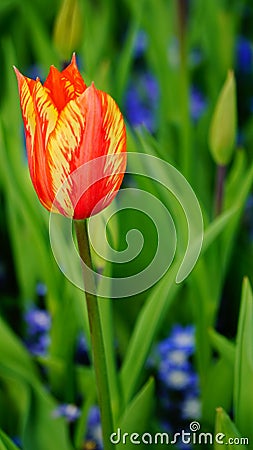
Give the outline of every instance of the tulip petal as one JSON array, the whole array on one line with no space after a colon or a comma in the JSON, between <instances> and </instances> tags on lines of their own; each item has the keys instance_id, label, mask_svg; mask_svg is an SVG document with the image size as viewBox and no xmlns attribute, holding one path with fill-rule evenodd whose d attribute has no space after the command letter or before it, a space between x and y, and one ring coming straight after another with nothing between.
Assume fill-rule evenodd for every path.
<instances>
[{"instance_id":1,"label":"tulip petal","mask_svg":"<svg viewBox=\"0 0 253 450\"><path fill-rule=\"evenodd\" d=\"M75 96L71 97L71 99L75 99L74 98L79 96L80 95L85 91L87 87L77 67L76 58L75 54L73 54L71 62L62 72L62 76L71 83L74 87Z\"/></svg>"},{"instance_id":2,"label":"tulip petal","mask_svg":"<svg viewBox=\"0 0 253 450\"><path fill-rule=\"evenodd\" d=\"M123 118L114 100L108 95L98 90L92 85L76 100L72 101L61 111L56 125L48 140L47 148L53 189L56 194L63 184L61 198L65 202L61 206L69 211L75 207L75 218L88 217L98 202L104 198L102 209L113 199L121 184L126 164L126 157L124 153L126 149L126 133ZM118 153L118 158L108 158L108 165L104 159L102 171L98 165L95 170L101 174L101 179L89 188L75 205L80 195L80 186L74 188L72 179L67 177L82 165L89 161L105 155L112 155ZM92 174L87 173L88 168L84 168L84 174L85 180L81 181L79 175L79 182L86 190L87 180L92 179Z\"/></svg>"},{"instance_id":3,"label":"tulip petal","mask_svg":"<svg viewBox=\"0 0 253 450\"><path fill-rule=\"evenodd\" d=\"M109 204L115 196L121 184L126 167L126 132L123 117L115 101L107 94L95 88L93 83L77 101L86 120L86 124L82 141L80 155L83 155L84 162L106 155L110 155L103 164L103 175L101 172L101 180L90 187L83 197L80 200L75 210L75 215L77 219L82 216L82 211L85 210L89 217L95 208L97 213ZM111 155L117 155L117 157L109 157ZM100 167L96 168L100 173ZM92 179L92 176L86 175Z\"/></svg>"},{"instance_id":4,"label":"tulip petal","mask_svg":"<svg viewBox=\"0 0 253 450\"><path fill-rule=\"evenodd\" d=\"M59 114L45 88L41 84L39 80L37 80L33 92L33 99L36 115L36 125L34 141L34 148L31 157L31 162L29 165L31 176L34 186L42 204L48 209L50 209L54 198L54 192L52 192L52 183L50 171L48 166L47 147L48 140L55 127Z\"/></svg>"},{"instance_id":5,"label":"tulip petal","mask_svg":"<svg viewBox=\"0 0 253 450\"><path fill-rule=\"evenodd\" d=\"M19 91L21 108L24 125L26 138L26 142L28 157L28 161L30 156L33 152L34 143L34 139L36 124L36 115L34 106L32 98L32 93L35 83L35 81L24 76L14 67L18 82Z\"/></svg>"},{"instance_id":6,"label":"tulip petal","mask_svg":"<svg viewBox=\"0 0 253 450\"><path fill-rule=\"evenodd\" d=\"M85 121L75 100L69 102L65 108L61 112L55 127L49 138L47 147L48 155L48 162L50 169L52 180L52 184L55 194L56 194L61 185L65 182L69 174L77 168L79 164L80 154L80 144L84 131Z\"/></svg>"},{"instance_id":7,"label":"tulip petal","mask_svg":"<svg viewBox=\"0 0 253 450\"><path fill-rule=\"evenodd\" d=\"M50 67L50 71L48 76L43 86L47 89L52 100L59 111L61 111L65 107L68 102L76 98L82 94L85 90L86 86L77 68L75 56L73 54L72 60L68 67L61 72L57 71L59 70L53 66Z\"/></svg>"}]
</instances>

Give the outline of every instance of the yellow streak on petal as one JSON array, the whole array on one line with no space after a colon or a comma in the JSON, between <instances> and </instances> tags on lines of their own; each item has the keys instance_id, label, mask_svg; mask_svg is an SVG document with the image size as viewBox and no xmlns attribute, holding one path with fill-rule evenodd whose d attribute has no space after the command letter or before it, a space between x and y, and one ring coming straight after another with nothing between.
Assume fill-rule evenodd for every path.
<instances>
[{"instance_id":1,"label":"yellow streak on petal","mask_svg":"<svg viewBox=\"0 0 253 450\"><path fill-rule=\"evenodd\" d=\"M116 186L112 191L112 195L115 190L119 188L123 177L122 172L125 172L126 160L126 132L123 117L115 101L107 93L100 92L102 105L104 110L103 127L105 135L105 141L110 142L106 153L109 155L115 155L115 157L109 157L106 161L104 169L104 173L111 173L111 175L106 182L106 186Z\"/></svg>"},{"instance_id":2,"label":"yellow streak on petal","mask_svg":"<svg viewBox=\"0 0 253 450\"><path fill-rule=\"evenodd\" d=\"M34 99L37 110L36 112L40 122L41 131L43 136L44 146L46 148L49 137L55 127L59 114L56 108L52 102L47 89L43 87L39 80L38 82L37 80L34 92Z\"/></svg>"},{"instance_id":3,"label":"yellow streak on petal","mask_svg":"<svg viewBox=\"0 0 253 450\"><path fill-rule=\"evenodd\" d=\"M113 99L107 94L103 93L102 100L102 104L103 108L106 108L106 112L104 118L103 125L106 131L106 140L110 140L110 144L108 150L108 154L114 154L119 153L123 151L125 146L125 127L123 117L117 105Z\"/></svg>"},{"instance_id":4,"label":"yellow streak on petal","mask_svg":"<svg viewBox=\"0 0 253 450\"><path fill-rule=\"evenodd\" d=\"M26 133L26 137L30 137L30 145L27 149L32 156L34 145L34 140L36 124L36 118L33 100L30 91L28 84L25 78L26 77L22 77L22 81L20 84L20 100L25 129ZM27 147L29 144L27 141Z\"/></svg>"},{"instance_id":5,"label":"yellow streak on petal","mask_svg":"<svg viewBox=\"0 0 253 450\"><path fill-rule=\"evenodd\" d=\"M71 202L69 198L69 194L72 188L70 179L65 183L68 177L70 173L78 167L78 162L80 149L79 148L84 128L84 119L78 106L75 100L69 102L65 108L61 112L55 127L49 138L47 148L49 159L49 163L53 186L53 190L55 195L64 182L64 186L61 193L61 203L64 208L71 208Z\"/></svg>"}]
</instances>

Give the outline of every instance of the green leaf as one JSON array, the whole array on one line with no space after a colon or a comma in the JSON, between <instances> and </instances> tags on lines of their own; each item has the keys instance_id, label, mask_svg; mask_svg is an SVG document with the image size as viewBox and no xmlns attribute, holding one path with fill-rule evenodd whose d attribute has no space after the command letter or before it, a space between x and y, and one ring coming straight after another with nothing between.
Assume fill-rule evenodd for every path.
<instances>
[{"instance_id":1,"label":"green leaf","mask_svg":"<svg viewBox=\"0 0 253 450\"><path fill-rule=\"evenodd\" d=\"M233 373L235 358L235 348L234 344L211 328L209 331L209 336L214 349L219 352L220 357L217 362L212 363L211 368L209 365L203 390L203 416L205 420L212 424L214 416L215 408L221 406L228 410L230 409L232 401L233 391Z\"/></svg>"},{"instance_id":2,"label":"green leaf","mask_svg":"<svg viewBox=\"0 0 253 450\"><path fill-rule=\"evenodd\" d=\"M48 31L40 17L37 10L34 5L34 4L27 0L23 0L20 4L22 13L22 18L27 28L30 37L30 41L34 48L34 52L37 60L42 62L46 67L54 63L57 63L57 57L51 42L50 37Z\"/></svg>"},{"instance_id":3,"label":"green leaf","mask_svg":"<svg viewBox=\"0 0 253 450\"><path fill-rule=\"evenodd\" d=\"M153 341L159 329L162 319L166 314L172 302L177 290L175 283L175 275L178 269L177 264L174 264L160 282L155 287L148 298L140 314L131 338L121 373L121 378L122 386L124 386L126 403L128 403L134 392ZM236 208L231 208L231 210L224 213L211 224L205 232L204 239L203 251L206 251L219 234L224 230L224 228L229 222L236 211ZM138 354L138 358L136 361L136 354Z\"/></svg>"},{"instance_id":4,"label":"green leaf","mask_svg":"<svg viewBox=\"0 0 253 450\"><path fill-rule=\"evenodd\" d=\"M241 216L243 212L245 203L248 196L252 187L253 179L253 164L251 164L249 168L246 172L243 172L242 176L238 180L236 195L234 195L228 199L232 208L235 207L238 209L236 213L232 218L222 237L222 248L221 261L223 272L227 269L235 241L235 236L237 232L240 221Z\"/></svg>"},{"instance_id":5,"label":"green leaf","mask_svg":"<svg viewBox=\"0 0 253 450\"><path fill-rule=\"evenodd\" d=\"M217 350L222 357L233 367L235 362L235 345L230 341L226 338L217 332L213 329L209 329L209 335L211 339L211 342L215 350Z\"/></svg>"},{"instance_id":6,"label":"green leaf","mask_svg":"<svg viewBox=\"0 0 253 450\"><path fill-rule=\"evenodd\" d=\"M239 211L239 206L235 205L230 208L220 215L209 224L206 229L204 235L202 251L202 255L204 253L206 249L210 246L223 231L226 227L231 221L231 220Z\"/></svg>"},{"instance_id":7,"label":"green leaf","mask_svg":"<svg viewBox=\"0 0 253 450\"><path fill-rule=\"evenodd\" d=\"M236 425L240 430L243 435L249 437L250 441L253 442L253 429L252 425L253 421L253 392L252 388L253 380L253 299L251 287L248 279L245 279L243 283L241 303L238 327L236 345L235 370L234 401L234 405L235 421Z\"/></svg>"},{"instance_id":8,"label":"green leaf","mask_svg":"<svg viewBox=\"0 0 253 450\"><path fill-rule=\"evenodd\" d=\"M149 419L153 409L154 403L154 381L151 377L146 383L143 387L129 404L119 422L118 426L117 433L127 433L130 435L133 433L141 434L148 429L148 425ZM129 449L136 448L136 444L132 443L127 439L127 447ZM124 450L126 446L122 441L117 446L117 450Z\"/></svg>"},{"instance_id":9,"label":"green leaf","mask_svg":"<svg viewBox=\"0 0 253 450\"><path fill-rule=\"evenodd\" d=\"M28 352L15 335L10 328L6 325L4 321L0 318L0 344L1 364L9 368L18 373L23 377L32 382L37 376L37 371Z\"/></svg>"},{"instance_id":10,"label":"green leaf","mask_svg":"<svg viewBox=\"0 0 253 450\"><path fill-rule=\"evenodd\" d=\"M216 408L221 406L227 410L230 410L232 404L233 390L233 367L224 357L220 357L217 361L213 362L206 375L206 379L202 395L202 417L205 422L209 423L211 427L214 421L215 413Z\"/></svg>"},{"instance_id":11,"label":"green leaf","mask_svg":"<svg viewBox=\"0 0 253 450\"><path fill-rule=\"evenodd\" d=\"M6 373L11 381L12 378L14 391L20 382L24 384L24 389L28 389L27 393L22 394L22 398L28 398L26 394L29 394L29 404L23 414L22 420L24 423L24 445L26 450L55 450L55 448L61 448L61 450L71 450L67 435L66 426L63 420L57 419L53 419L52 415L56 405L52 398L40 384L37 372L30 356L14 334L0 318L0 352L1 356L0 373L0 377L6 377Z\"/></svg>"},{"instance_id":12,"label":"green leaf","mask_svg":"<svg viewBox=\"0 0 253 450\"><path fill-rule=\"evenodd\" d=\"M138 11L136 14L135 19L130 24L129 30L126 39L125 44L119 56L118 64L117 65L119 70L116 78L117 82L117 86L116 97L119 102L122 102L126 87L130 77L129 74L133 61L133 57L134 47L137 37L138 31L140 27L140 19L142 11L142 7L143 1L138 1Z\"/></svg>"},{"instance_id":13,"label":"green leaf","mask_svg":"<svg viewBox=\"0 0 253 450\"><path fill-rule=\"evenodd\" d=\"M11 436L22 436L22 433L27 412L30 402L30 390L28 386L24 381L20 375L1 365L0 366L0 422L2 427Z\"/></svg>"},{"instance_id":14,"label":"green leaf","mask_svg":"<svg viewBox=\"0 0 253 450\"><path fill-rule=\"evenodd\" d=\"M181 285L175 284L175 279L178 269L179 264L174 263L167 273L157 285L153 289L140 313L135 327L132 334L124 361L121 373L121 380L123 391L123 395L126 405L128 404L134 393L152 344L160 327L162 320L165 316L174 298L177 291Z\"/></svg>"},{"instance_id":15,"label":"green leaf","mask_svg":"<svg viewBox=\"0 0 253 450\"><path fill-rule=\"evenodd\" d=\"M242 438L241 435L235 425L227 414L223 408L219 407L216 411L215 435L214 450L220 450L221 446L224 445L226 449L244 449L248 448L248 443L247 438Z\"/></svg>"},{"instance_id":16,"label":"green leaf","mask_svg":"<svg viewBox=\"0 0 253 450\"><path fill-rule=\"evenodd\" d=\"M25 450L53 450L57 449L66 450L72 450L67 433L67 428L63 418L53 418L53 412L56 407L55 403L46 392L39 384L34 384L31 390L31 401L29 410L27 415L23 439Z\"/></svg>"},{"instance_id":17,"label":"green leaf","mask_svg":"<svg viewBox=\"0 0 253 450\"><path fill-rule=\"evenodd\" d=\"M80 366L76 368L77 389L80 394L85 400L82 405L81 414L77 421L74 432L74 436L73 439L75 447L79 449L82 447L84 437L86 434L87 420L90 409L92 405L96 404L97 400L96 384L95 380L95 376L93 368Z\"/></svg>"}]
</instances>

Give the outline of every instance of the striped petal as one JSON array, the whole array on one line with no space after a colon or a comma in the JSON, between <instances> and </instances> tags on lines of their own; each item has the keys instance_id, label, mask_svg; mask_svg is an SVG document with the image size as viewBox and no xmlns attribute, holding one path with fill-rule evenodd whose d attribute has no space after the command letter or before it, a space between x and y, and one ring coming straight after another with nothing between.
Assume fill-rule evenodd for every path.
<instances>
[{"instance_id":1,"label":"striped petal","mask_svg":"<svg viewBox=\"0 0 253 450\"><path fill-rule=\"evenodd\" d=\"M85 123L85 119L82 115L76 101L70 101L66 107L61 112L53 132L51 134L47 146L48 158L48 162L52 183L51 188L55 195L62 186L61 198L64 198L64 205L61 206L68 212L67 215L70 215L73 210L71 198L72 186L65 182L68 180L70 184L72 182L68 177L73 171L77 169L80 163L80 145L84 131ZM58 203L55 204L59 207Z\"/></svg>"},{"instance_id":2,"label":"striped petal","mask_svg":"<svg viewBox=\"0 0 253 450\"><path fill-rule=\"evenodd\" d=\"M69 101L74 99L81 95L85 90L86 86L77 68L76 63L75 55L73 55L72 60L68 67L61 72L60 72L53 66L50 67L50 71L48 76L43 86L48 90L48 93L58 110L61 111L66 105Z\"/></svg>"},{"instance_id":3,"label":"striped petal","mask_svg":"<svg viewBox=\"0 0 253 450\"><path fill-rule=\"evenodd\" d=\"M71 101L60 114L56 125L48 140L48 152L52 184L55 195L62 186L60 198L62 203L61 208L67 210L70 216L75 208L74 218L81 218L90 216L97 203L101 202L100 210L109 204L116 194L121 184L126 164L126 133L122 115L113 99L108 95L98 90L92 85L75 101ZM83 172L79 170L78 181L68 176L83 165ZM107 155L119 155L114 158L108 158L108 165L105 159L98 158ZM97 158L99 162L95 165L84 165L88 162ZM93 179L100 178L93 185ZM89 171L96 172L95 177ZM57 207L60 203L56 202Z\"/></svg>"},{"instance_id":4,"label":"striped petal","mask_svg":"<svg viewBox=\"0 0 253 450\"><path fill-rule=\"evenodd\" d=\"M20 101L23 121L25 130L26 142L28 157L28 162L33 152L34 144L34 139L36 124L36 115L33 101L32 96L33 89L36 82L35 81L23 76L15 67L14 69L17 77L19 90Z\"/></svg>"},{"instance_id":5,"label":"striped petal","mask_svg":"<svg viewBox=\"0 0 253 450\"><path fill-rule=\"evenodd\" d=\"M52 190L52 185L51 176L48 165L47 146L49 137L55 127L59 114L45 88L41 85L40 81L37 81L34 87L33 96L33 100L36 116L36 124L34 140L34 146L31 158L31 162L29 165L31 177L36 191L43 206L50 210L54 197L54 193Z\"/></svg>"},{"instance_id":6,"label":"striped petal","mask_svg":"<svg viewBox=\"0 0 253 450\"><path fill-rule=\"evenodd\" d=\"M122 115L114 100L107 94L96 89L93 83L76 102L79 103L81 111L86 120L86 124L80 150L80 158L84 163L91 160L98 158L98 163L96 167L96 171L101 179L91 186L80 199L75 209L75 218L81 218L84 213L86 217L98 212L107 206L114 198L121 184L126 167L126 131ZM92 173L85 174L89 180L93 179ZM101 159L102 156L109 156L105 159ZM114 155L116 157L109 157Z\"/></svg>"}]
</instances>

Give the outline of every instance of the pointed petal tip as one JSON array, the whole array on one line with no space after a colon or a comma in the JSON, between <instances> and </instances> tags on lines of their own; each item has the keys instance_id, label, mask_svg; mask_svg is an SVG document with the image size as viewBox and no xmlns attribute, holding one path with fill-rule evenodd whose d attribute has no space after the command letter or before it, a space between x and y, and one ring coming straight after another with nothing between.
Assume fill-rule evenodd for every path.
<instances>
[{"instance_id":1,"label":"pointed petal tip","mask_svg":"<svg viewBox=\"0 0 253 450\"><path fill-rule=\"evenodd\" d=\"M92 81L90 87L92 89L96 91L97 91L97 89L95 85L95 83L96 82Z\"/></svg>"},{"instance_id":2,"label":"pointed petal tip","mask_svg":"<svg viewBox=\"0 0 253 450\"><path fill-rule=\"evenodd\" d=\"M13 65L13 68L17 79L18 85L18 89L20 90L21 85L24 81L25 77L24 76L16 67L16 66Z\"/></svg>"},{"instance_id":3,"label":"pointed petal tip","mask_svg":"<svg viewBox=\"0 0 253 450\"><path fill-rule=\"evenodd\" d=\"M71 64L75 64L73 65L77 66L76 55L76 54L77 53L73 52L71 60Z\"/></svg>"},{"instance_id":4,"label":"pointed petal tip","mask_svg":"<svg viewBox=\"0 0 253 450\"><path fill-rule=\"evenodd\" d=\"M18 79L19 78L23 76L16 67L17 66L13 65L13 68Z\"/></svg>"}]
</instances>

